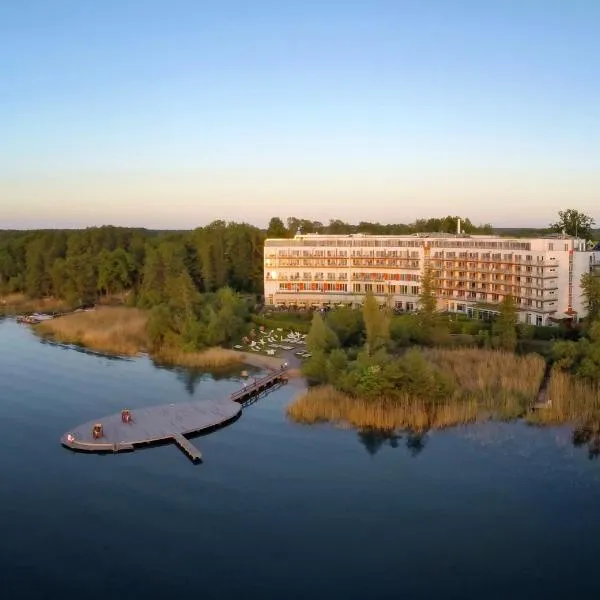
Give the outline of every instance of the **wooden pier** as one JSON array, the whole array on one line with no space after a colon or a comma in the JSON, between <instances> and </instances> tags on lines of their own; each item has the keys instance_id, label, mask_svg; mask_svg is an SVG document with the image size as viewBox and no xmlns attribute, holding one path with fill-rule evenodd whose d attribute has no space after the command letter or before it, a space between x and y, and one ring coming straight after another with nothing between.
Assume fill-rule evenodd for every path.
<instances>
[{"instance_id":1,"label":"wooden pier","mask_svg":"<svg viewBox=\"0 0 600 600\"><path fill-rule=\"evenodd\" d=\"M276 385L288 382L287 381L287 368L284 364L279 370L273 371L261 378L251 380L241 389L231 394L230 399L243 404L252 399L260 395Z\"/></svg>"},{"instance_id":2,"label":"wooden pier","mask_svg":"<svg viewBox=\"0 0 600 600\"><path fill-rule=\"evenodd\" d=\"M201 452L186 438L180 434L174 434L173 439L183 452L194 462L200 462L202 458Z\"/></svg>"},{"instance_id":3,"label":"wooden pier","mask_svg":"<svg viewBox=\"0 0 600 600\"><path fill-rule=\"evenodd\" d=\"M60 444L74 451L97 453L114 453L132 451L137 447L174 441L193 462L201 461L202 456L199 450L185 437L210 431L225 425L239 417L243 406L250 404L261 395L287 381L286 366L261 378L256 378L225 400L185 402L141 408L134 410L125 409L119 413L100 418L81 425L63 435Z\"/></svg>"}]
</instances>

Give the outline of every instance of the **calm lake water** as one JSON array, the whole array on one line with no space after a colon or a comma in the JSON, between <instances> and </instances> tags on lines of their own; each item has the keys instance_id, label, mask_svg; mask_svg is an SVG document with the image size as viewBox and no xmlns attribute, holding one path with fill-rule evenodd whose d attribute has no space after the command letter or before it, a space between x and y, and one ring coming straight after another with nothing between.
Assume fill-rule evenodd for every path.
<instances>
[{"instance_id":1,"label":"calm lake water","mask_svg":"<svg viewBox=\"0 0 600 600\"><path fill-rule=\"evenodd\" d=\"M204 454L204 464L194 465L173 445L121 455L98 456L72 453L58 445L59 436L74 425L129 407L225 396L239 386L239 381L156 368L147 360L113 360L40 342L26 328L7 320L0 322L0 598L82 597L87 599L200 598L458 598L541 599L569 597L597 591L597 557L600 552L600 462L588 459L586 450L572 447L569 428L539 429L519 424L488 424L433 433L421 441L404 437L392 441L328 426L306 427L288 422L284 409L298 389L299 382L278 390L251 407L231 426L194 441Z\"/></svg>"}]
</instances>

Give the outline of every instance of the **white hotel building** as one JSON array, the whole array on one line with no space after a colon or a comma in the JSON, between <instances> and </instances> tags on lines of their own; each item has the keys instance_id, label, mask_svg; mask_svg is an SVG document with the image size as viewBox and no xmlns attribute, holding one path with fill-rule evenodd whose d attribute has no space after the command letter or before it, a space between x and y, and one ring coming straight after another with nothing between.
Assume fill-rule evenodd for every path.
<instances>
[{"instance_id":1,"label":"white hotel building","mask_svg":"<svg viewBox=\"0 0 600 600\"><path fill-rule=\"evenodd\" d=\"M581 276L600 264L600 251L588 251L585 240L562 235L537 238L510 238L482 235L424 234L389 236L357 234L349 235L297 235L292 239L267 239L264 248L264 291L266 305L300 307L345 305L360 306L367 291L372 291L382 304L386 303L399 310L412 311L418 308L421 278L426 267L432 271L439 310L483 316L494 314L505 295L512 295L517 303L520 321L537 325L543 325L566 318L577 320L585 316L584 300L580 284Z\"/></svg>"}]
</instances>

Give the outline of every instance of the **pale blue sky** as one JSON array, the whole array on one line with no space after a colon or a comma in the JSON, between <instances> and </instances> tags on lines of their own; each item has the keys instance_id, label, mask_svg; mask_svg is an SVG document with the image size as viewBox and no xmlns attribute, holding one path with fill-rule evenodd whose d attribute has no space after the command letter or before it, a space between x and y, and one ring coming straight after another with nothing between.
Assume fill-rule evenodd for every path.
<instances>
[{"instance_id":1,"label":"pale blue sky","mask_svg":"<svg viewBox=\"0 0 600 600\"><path fill-rule=\"evenodd\" d=\"M459 213L499 225L548 223L559 208L576 207L600 217L600 2L579 0L344 0L213 0L4 0L0 9L0 227L72 226L108 223L157 227L192 227L220 217L264 224L272 214L322 219L401 221Z\"/></svg>"}]
</instances>

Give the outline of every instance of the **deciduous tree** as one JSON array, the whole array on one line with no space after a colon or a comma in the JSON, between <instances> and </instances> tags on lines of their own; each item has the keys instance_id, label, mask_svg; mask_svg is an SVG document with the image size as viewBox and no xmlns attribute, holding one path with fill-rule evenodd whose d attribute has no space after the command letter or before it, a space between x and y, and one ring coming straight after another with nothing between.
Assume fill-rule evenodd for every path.
<instances>
[{"instance_id":1,"label":"deciduous tree","mask_svg":"<svg viewBox=\"0 0 600 600\"><path fill-rule=\"evenodd\" d=\"M558 221L550 225L551 230L559 233L564 231L567 235L574 236L587 239L591 237L591 229L595 222L593 218L575 209L567 209L559 211L558 216Z\"/></svg>"},{"instance_id":2,"label":"deciduous tree","mask_svg":"<svg viewBox=\"0 0 600 600\"><path fill-rule=\"evenodd\" d=\"M500 305L500 311L493 325L493 333L497 336L499 348L510 351L514 351L517 344L517 322L518 322L516 305L514 299L511 295L505 295Z\"/></svg>"},{"instance_id":3,"label":"deciduous tree","mask_svg":"<svg viewBox=\"0 0 600 600\"><path fill-rule=\"evenodd\" d=\"M368 292L365 296L362 313L365 326L366 334L365 350L370 357L380 349L386 347L390 339L390 314L388 309L380 307L378 302L372 292Z\"/></svg>"},{"instance_id":4,"label":"deciduous tree","mask_svg":"<svg viewBox=\"0 0 600 600\"><path fill-rule=\"evenodd\" d=\"M306 346L310 353L321 352L327 353L331 350L339 346L339 341L334 333L324 320L320 312L315 312L312 321L310 329L306 339Z\"/></svg>"}]
</instances>

